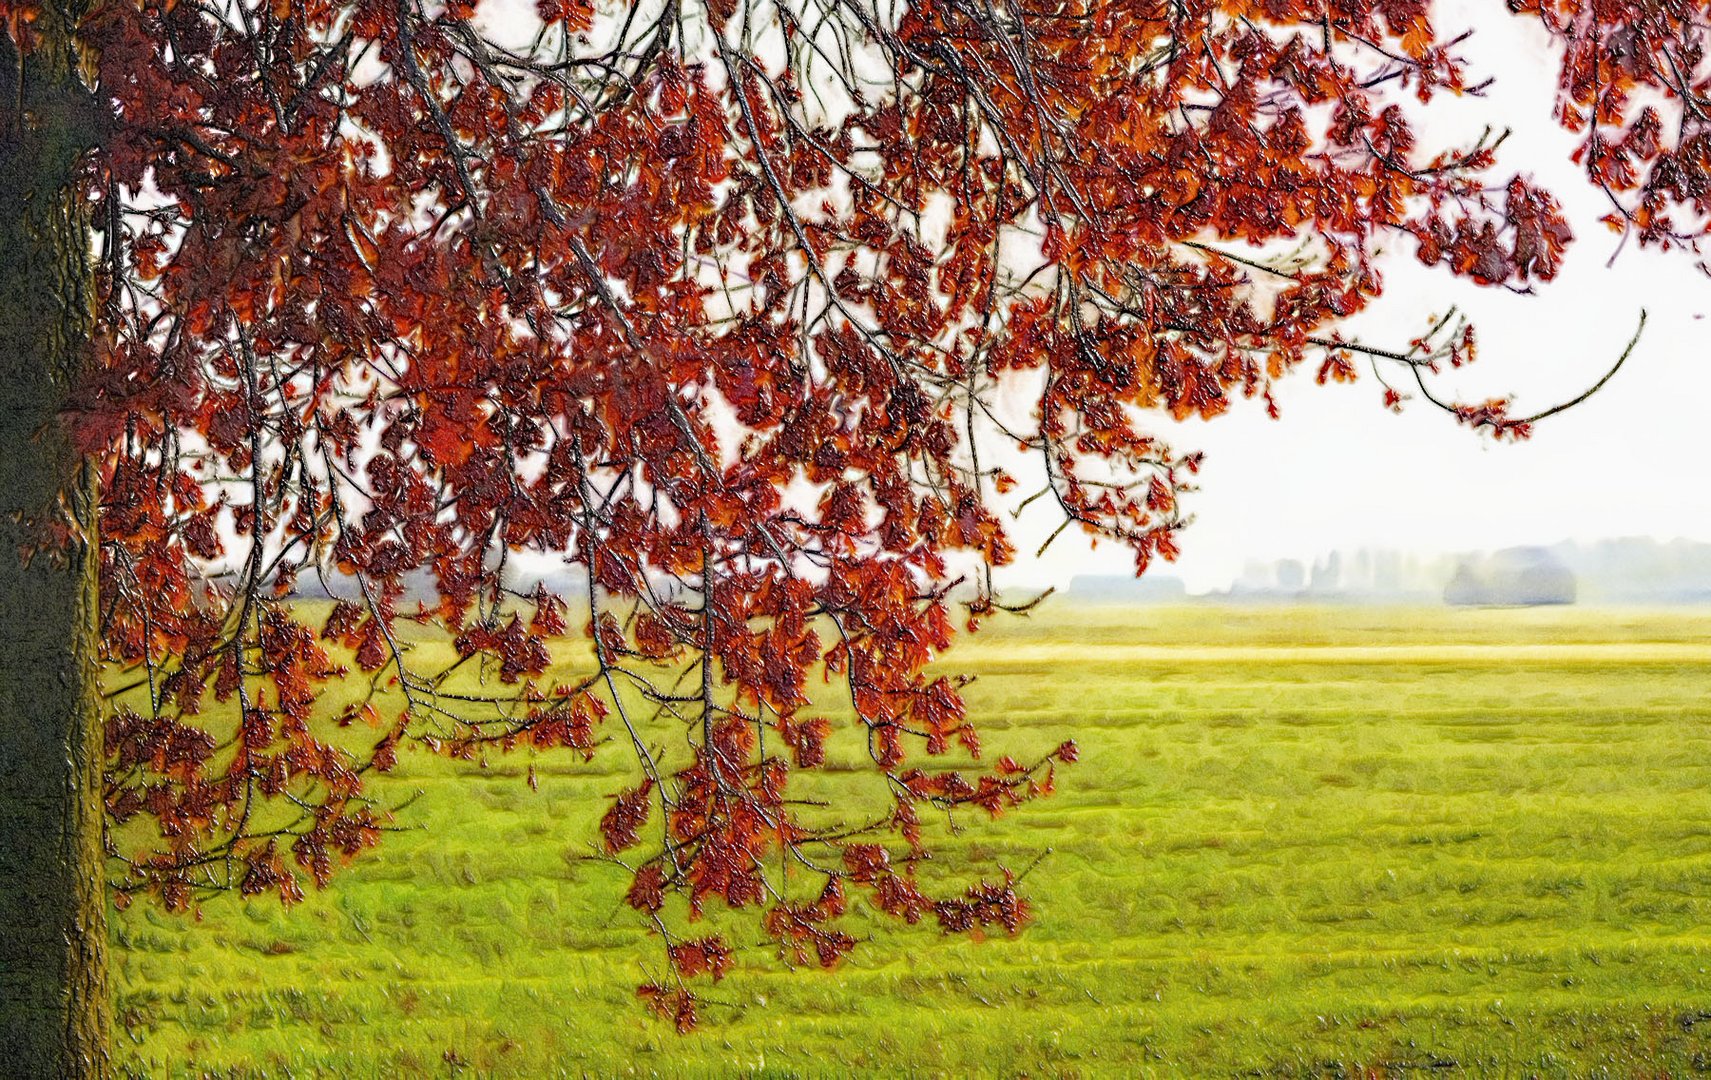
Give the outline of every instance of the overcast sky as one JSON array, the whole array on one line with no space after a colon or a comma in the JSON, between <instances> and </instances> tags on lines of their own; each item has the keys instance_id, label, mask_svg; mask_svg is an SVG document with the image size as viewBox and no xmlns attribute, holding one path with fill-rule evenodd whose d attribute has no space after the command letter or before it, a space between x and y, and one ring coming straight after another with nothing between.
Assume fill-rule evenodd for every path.
<instances>
[{"instance_id":1,"label":"overcast sky","mask_svg":"<svg viewBox=\"0 0 1711 1080\"><path fill-rule=\"evenodd\" d=\"M1544 34L1491 0L1439 5L1438 24L1447 37L1470 25L1477 31L1463 49L1476 71L1498 79L1484 98L1434 104L1419 146L1476 135L1486 123L1515 132L1500 150L1498 176L1529 172L1558 195L1578 238L1558 279L1530 297L1465 285L1417 264L1409 241L1386 263L1386 297L1353 327L1373 345L1402 344L1423 331L1428 317L1455 304L1474 318L1481 342L1479 363L1441 378L1439 396L1474 401L1511 394L1521 415L1572 398L1606 371L1631 336L1642 307L1651 314L1641 345L1615 379L1589 401L1540 425L1530 442L1494 444L1419 401L1399 417L1380 408L1381 387L1370 376L1353 385L1317 387L1311 370L1300 372L1278 394L1284 417L1273 423L1253 401L1212 422L1161 423L1173 446L1207 451L1199 492L1186 504L1197 520L1182 536L1183 557L1155 572L1183 576L1193 589L1223 587L1248 559L1307 558L1338 548L1379 545L1424 553L1631 535L1711 540L1711 494L1700 471L1711 458L1711 353L1705 346L1711 327L1711 283L1685 255L1662 256L1629 243L1610 266L1619 238L1597 221L1610 208L1568 160L1574 139L1553 124L1552 60ZM1011 580L1065 581L1078 572L1125 572L1130 560L1107 544L1091 552L1085 537L1065 534L1038 563L1025 556ZM1017 523L1018 547L1030 552L1055 523L1040 503Z\"/></svg>"}]
</instances>

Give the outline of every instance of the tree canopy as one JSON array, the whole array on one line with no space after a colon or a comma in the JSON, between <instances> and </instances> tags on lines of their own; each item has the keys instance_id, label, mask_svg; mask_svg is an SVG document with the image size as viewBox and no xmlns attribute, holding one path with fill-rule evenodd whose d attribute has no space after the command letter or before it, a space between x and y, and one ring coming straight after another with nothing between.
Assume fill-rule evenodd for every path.
<instances>
[{"instance_id":1,"label":"tree canopy","mask_svg":"<svg viewBox=\"0 0 1711 1080\"><path fill-rule=\"evenodd\" d=\"M788 957L832 965L856 943L839 921L857 896L889 914L958 931L1015 930L1027 914L1010 871L936 894L917 880L925 817L966 808L994 814L1050 789L1074 742L1036 759L949 770L933 759L981 747L952 675L931 662L1004 604L990 572L1015 556L1002 506L1039 500L1069 525L1132 550L1137 570L1174 555L1199 457L1161 438L1166 419L1211 418L1302 368L1323 383L1371 371L1391 407L1417 396L1498 437L1524 437L1534 419L1499 401L1455 403L1433 389L1433 372L1474 358L1473 328L1442 320L1403 342L1356 342L1341 328L1382 293L1379 247L1403 238L1422 261L1484 285L1524 289L1555 276L1572 233L1550 192L1497 168L1497 135L1421 146L1414 113L1439 97L1483 90L1424 0L930 0L902 6L873 0L538 0L532 7L461 0L96 0L80 11L4 0L20 101L43 49L69 50L82 79L60 93L84 154L76 177L95 231L95 334L67 427L99 473L100 640L121 675L105 732L115 889L184 910L213 889L294 899L379 838L387 820L368 783L410 738L463 758L511 750L633 754L635 783L605 810L598 843L632 874L628 904L662 934L673 972L642 993L681 1028L696 1021L690 978L727 969L729 945L686 925L708 902L755 910ZM1638 243L1696 251L1711 215L1705 12L1684 0L1529 0L1510 7L1547 28L1561 47L1560 121L1583 136L1578 161ZM860 740L870 767L832 785L877 795L821 807L791 787L838 739ZM586 588L520 587L516 564L579 566ZM340 715L316 707L328 686L351 678L368 688ZM456 646L450 661L419 647L412 621L442 626ZM556 664L580 630L593 652L572 680ZM42 520L40 546L74 542L65 520ZM854 727L833 727L834 698L853 704ZM343 725L373 725L360 754Z\"/></svg>"}]
</instances>

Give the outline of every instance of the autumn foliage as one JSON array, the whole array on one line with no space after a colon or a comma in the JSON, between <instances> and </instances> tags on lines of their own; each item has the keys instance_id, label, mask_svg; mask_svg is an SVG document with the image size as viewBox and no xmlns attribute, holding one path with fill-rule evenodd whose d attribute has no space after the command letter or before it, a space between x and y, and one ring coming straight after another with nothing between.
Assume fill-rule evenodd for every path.
<instances>
[{"instance_id":1,"label":"autumn foliage","mask_svg":"<svg viewBox=\"0 0 1711 1080\"><path fill-rule=\"evenodd\" d=\"M412 0L97 0L80 26L93 88L111 121L81 173L99 235L98 339L72 413L79 445L100 464L102 638L129 696L106 720L116 889L184 910L214 889L294 899L379 838L388 818L367 784L411 741L463 758L506 752L631 755L634 775L601 817L597 850L629 873L628 905L662 936L668 965L640 995L681 1029L697 1019L693 979L724 975L732 946L687 927L711 903L752 910L786 961L832 966L856 944L840 923L856 902L952 932L1015 932L1029 914L1010 871L936 893L916 873L934 820L970 809L996 815L1048 790L1076 748L964 770L934 764L947 753L986 760L954 676L932 662L1001 607L990 573L1015 555L997 506L1037 500L1072 526L1132 550L1137 569L1173 556L1198 458L1160 439L1162 419L1211 418L1303 366L1323 383L1377 373L1392 405L1417 392L1500 436L1527 432L1502 401L1459 405L1432 396L1430 372L1472 359L1472 330L1438 323L1412 342L1361 344L1338 329L1381 293L1377 246L1404 235L1421 260L1482 284L1524 288L1556 274L1571 232L1551 194L1495 169L1495 140L1421 146L1410 115L1440 95L1481 91L1423 0L1011 3L845 0L493 4ZM1711 211L1703 11L1686 3L1559 2L1516 5L1563 40L1562 121L1583 134L1582 164L1641 242L1694 247ZM885 808L808 807L792 785L853 751ZM580 568L589 586L563 596L515 571L549 558ZM341 715L316 704L336 682L366 688ZM28 57L31 10L7 0L6 23ZM422 649L418 621L444 629L454 656ZM426 574L435 599L411 598L405 584ZM558 663L580 635L593 656Z\"/></svg>"}]
</instances>

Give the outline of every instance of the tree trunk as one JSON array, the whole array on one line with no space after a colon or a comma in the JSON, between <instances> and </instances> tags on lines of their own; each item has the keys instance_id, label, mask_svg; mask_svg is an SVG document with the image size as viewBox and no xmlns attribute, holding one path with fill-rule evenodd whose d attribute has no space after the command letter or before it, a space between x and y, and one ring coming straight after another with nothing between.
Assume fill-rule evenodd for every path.
<instances>
[{"instance_id":1,"label":"tree trunk","mask_svg":"<svg viewBox=\"0 0 1711 1080\"><path fill-rule=\"evenodd\" d=\"M96 684L97 607L94 472L66 436L59 417L66 393L88 351L92 309L88 214L70 183L87 137L91 100L82 87L69 23L82 5L44 5L35 25L37 44L23 58L0 29L0 218L0 1076L79 1080L110 1076L102 783L102 738ZM57 523L72 543L29 556L43 526Z\"/></svg>"}]
</instances>

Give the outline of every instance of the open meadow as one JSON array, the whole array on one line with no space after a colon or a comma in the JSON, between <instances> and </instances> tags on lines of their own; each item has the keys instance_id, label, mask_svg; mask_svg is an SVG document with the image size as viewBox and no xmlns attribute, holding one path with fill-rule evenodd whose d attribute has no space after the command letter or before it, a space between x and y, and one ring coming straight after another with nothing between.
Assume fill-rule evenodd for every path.
<instances>
[{"instance_id":1,"label":"open meadow","mask_svg":"<svg viewBox=\"0 0 1711 1080\"><path fill-rule=\"evenodd\" d=\"M958 646L951 665L979 676L967 693L990 755L1032 756L1071 736L1082 745L1081 764L1058 773L1058 794L993 821L970 815L936 841L940 867L1023 868L1036 920L1015 938L971 942L877 918L860 924L874 935L834 972L789 971L752 931L731 975L708 989L702 1029L683 1038L638 1006L633 988L659 965L658 947L622 902L623 872L588 857L606 796L630 784L627 753L535 758L539 791L524 783L527 757L496 757L484 768L405 753L386 797L422 792L381 847L296 909L219 897L193 923L141 902L113 918L119 1063L134 1075L247 1077L885 1075L1317 1075L1463 1072L1483 1076L1688 1075L1711 1064L1711 611L1168 607L1072 607L1059 602L1030 619L1005 619Z\"/></svg>"}]
</instances>

